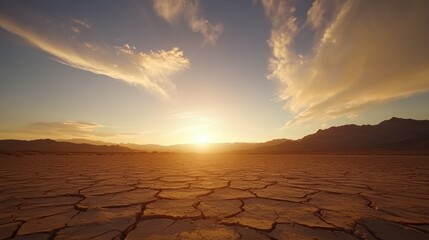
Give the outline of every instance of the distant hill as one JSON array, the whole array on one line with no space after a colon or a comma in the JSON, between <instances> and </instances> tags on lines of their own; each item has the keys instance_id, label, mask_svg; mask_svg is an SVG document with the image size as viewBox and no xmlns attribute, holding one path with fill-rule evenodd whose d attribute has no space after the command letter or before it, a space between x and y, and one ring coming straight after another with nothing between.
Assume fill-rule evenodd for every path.
<instances>
[{"instance_id":1,"label":"distant hill","mask_svg":"<svg viewBox=\"0 0 429 240\"><path fill-rule=\"evenodd\" d=\"M276 154L299 153L394 153L422 153L429 154L429 120L419 120L395 118L391 118L376 125L346 125L337 127L333 127L323 130L319 130L315 133L298 140L285 142L275 145L257 148L247 151L241 151L247 153L271 153Z\"/></svg>"},{"instance_id":2,"label":"distant hill","mask_svg":"<svg viewBox=\"0 0 429 240\"><path fill-rule=\"evenodd\" d=\"M168 146L168 149L173 152L193 152L216 153L228 153L238 151L244 151L254 149L259 147L275 145L287 141L291 141L286 139L277 139L266 142L256 143L237 142L231 143L212 143L204 145L186 144L174 145Z\"/></svg>"},{"instance_id":3,"label":"distant hill","mask_svg":"<svg viewBox=\"0 0 429 240\"><path fill-rule=\"evenodd\" d=\"M153 152L188 152L221 153L225 153L233 151L248 150L264 146L269 146L281 143L287 141L292 141L285 139L275 139L267 142L257 143L243 143L239 142L231 143L213 143L200 145L196 144L179 144L166 146L162 145L152 144L144 144L122 143L117 145L121 146L138 151ZM111 143L104 142L100 141L95 141L83 139L67 139L65 140L56 140L60 141L76 143L85 143L95 145L111 145Z\"/></svg>"},{"instance_id":4,"label":"distant hill","mask_svg":"<svg viewBox=\"0 0 429 240\"><path fill-rule=\"evenodd\" d=\"M107 142L102 141L90 140L82 138L74 138L72 139L53 139L54 141L61 142L67 142L79 144L83 144L98 145L118 145L120 144L115 144Z\"/></svg>"},{"instance_id":5,"label":"distant hill","mask_svg":"<svg viewBox=\"0 0 429 240\"><path fill-rule=\"evenodd\" d=\"M167 146L152 144L145 144L141 145L128 143L124 144L113 144L105 142L95 141L83 139L75 139L56 141L48 139L27 141L17 140L0 140L0 152L27 152L31 151L38 152L104 152L108 153L117 152L179 152L184 153L193 152L216 153L272 154L429 154L429 120L419 120L395 118L391 118L376 125L346 125L319 130L315 133L298 140L276 139L266 142L258 143L213 143L204 145L186 144L182 144Z\"/></svg>"},{"instance_id":6,"label":"distant hill","mask_svg":"<svg viewBox=\"0 0 429 240\"><path fill-rule=\"evenodd\" d=\"M66 142L60 142L48 139L42 139L40 140L33 140L29 141L19 140L0 140L0 151L3 152L75 152L73 153L82 152L101 152L105 153L122 152L131 152L132 150L128 148L116 145L94 145L82 143L81 144Z\"/></svg>"},{"instance_id":7,"label":"distant hill","mask_svg":"<svg viewBox=\"0 0 429 240\"><path fill-rule=\"evenodd\" d=\"M250 150L259 147L266 146L270 146L288 140L284 139L278 139L270 141L261 143L242 143L238 142L234 143L214 143L198 145L199 144L179 144L167 146L152 144L142 144L144 145L126 143L128 144L119 144L122 146L141 151L152 152L179 152L184 153L184 152L207 153L228 153L234 151L239 151Z\"/></svg>"},{"instance_id":8,"label":"distant hill","mask_svg":"<svg viewBox=\"0 0 429 240\"><path fill-rule=\"evenodd\" d=\"M111 143L81 139L60 140L42 139L29 141L21 140L0 140L0 152L69 152L73 153L84 152L104 152L108 153L119 152L157 152L188 153L192 152L217 153L225 153L233 151L254 149L254 148L262 146L270 146L284 141L282 140L275 140L264 143L215 143L204 145L186 144L182 144L167 146L152 144L143 144L143 145L127 143L127 144L112 145Z\"/></svg>"},{"instance_id":9,"label":"distant hill","mask_svg":"<svg viewBox=\"0 0 429 240\"><path fill-rule=\"evenodd\" d=\"M125 147L139 151L152 152L172 152L172 150L168 147L170 146L166 146L154 144L140 144L126 143L122 143L118 145Z\"/></svg>"},{"instance_id":10,"label":"distant hill","mask_svg":"<svg viewBox=\"0 0 429 240\"><path fill-rule=\"evenodd\" d=\"M67 142L81 144L102 145L115 145L120 146L134 150L138 151L153 152L168 152L170 151L169 146L166 146L154 144L143 144L125 143L121 143L117 144L101 141L90 140L81 138L75 138L71 139L57 139L54 141L63 142Z\"/></svg>"}]
</instances>

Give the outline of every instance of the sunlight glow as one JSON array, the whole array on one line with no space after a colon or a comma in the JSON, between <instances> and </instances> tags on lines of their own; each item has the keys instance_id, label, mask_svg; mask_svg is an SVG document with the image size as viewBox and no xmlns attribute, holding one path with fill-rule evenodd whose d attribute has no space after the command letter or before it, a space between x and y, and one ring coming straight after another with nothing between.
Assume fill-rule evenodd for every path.
<instances>
[{"instance_id":1,"label":"sunlight glow","mask_svg":"<svg viewBox=\"0 0 429 240\"><path fill-rule=\"evenodd\" d=\"M206 144L210 142L210 137L207 135L199 135L195 137L194 142L196 144Z\"/></svg>"}]
</instances>

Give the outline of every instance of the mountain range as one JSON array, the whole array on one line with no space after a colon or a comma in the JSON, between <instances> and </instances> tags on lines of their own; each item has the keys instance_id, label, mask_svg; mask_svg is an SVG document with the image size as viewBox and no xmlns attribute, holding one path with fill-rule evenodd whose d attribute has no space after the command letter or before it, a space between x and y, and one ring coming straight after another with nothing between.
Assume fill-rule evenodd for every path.
<instances>
[{"instance_id":1,"label":"mountain range","mask_svg":"<svg viewBox=\"0 0 429 240\"><path fill-rule=\"evenodd\" d=\"M298 140L286 142L273 146L264 146L247 151L245 153L267 153L274 154L297 153L398 153L407 153L425 154L429 153L429 120L423 120L403 119L395 117L384 121L376 125L345 125L337 127L333 127L323 130L319 130L315 133Z\"/></svg>"},{"instance_id":2,"label":"mountain range","mask_svg":"<svg viewBox=\"0 0 429 240\"><path fill-rule=\"evenodd\" d=\"M376 125L346 125L320 130L313 134L308 135L299 140L277 139L261 143L213 143L205 145L183 144L166 146L153 144L142 145L129 143L123 144L113 144L105 142L82 139L56 140L45 139L28 141L18 140L0 140L0 151L5 152L24 152L28 151L43 152L106 152L110 153L117 152L195 152L220 153L265 154L390 154L429 154L429 120L425 120L403 119L395 117L384 121Z\"/></svg>"},{"instance_id":3,"label":"mountain range","mask_svg":"<svg viewBox=\"0 0 429 240\"><path fill-rule=\"evenodd\" d=\"M75 153L88 152L101 152L105 153L124 152L130 152L134 150L122 146L116 145L95 145L83 143L61 142L49 139L38 139L36 140L27 141L21 140L0 140L0 152L71 152Z\"/></svg>"}]
</instances>

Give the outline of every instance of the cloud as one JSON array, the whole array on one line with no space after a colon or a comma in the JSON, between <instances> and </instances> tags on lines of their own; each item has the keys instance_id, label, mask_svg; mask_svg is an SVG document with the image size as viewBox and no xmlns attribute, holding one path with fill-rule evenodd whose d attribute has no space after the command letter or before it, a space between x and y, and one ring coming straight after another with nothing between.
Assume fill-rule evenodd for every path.
<instances>
[{"instance_id":1,"label":"cloud","mask_svg":"<svg viewBox=\"0 0 429 240\"><path fill-rule=\"evenodd\" d=\"M208 133L212 129L215 124L215 120L194 112L186 111L176 111L172 113L171 118L173 120L177 123L175 130L171 132L171 135L183 135L181 134L188 135L195 134L205 132L203 133Z\"/></svg>"},{"instance_id":2,"label":"cloud","mask_svg":"<svg viewBox=\"0 0 429 240\"><path fill-rule=\"evenodd\" d=\"M73 18L69 21L71 21L71 31L72 31L77 34L81 32L83 28L85 30L91 28L87 20L81 20Z\"/></svg>"},{"instance_id":3,"label":"cloud","mask_svg":"<svg viewBox=\"0 0 429 240\"><path fill-rule=\"evenodd\" d=\"M323 17L323 15L325 11L322 4L326 3L326 1L320 0L315 0L310 8L307 13L307 21L311 26L315 28L319 27L322 23Z\"/></svg>"},{"instance_id":4,"label":"cloud","mask_svg":"<svg viewBox=\"0 0 429 240\"><path fill-rule=\"evenodd\" d=\"M174 88L174 84L170 81L171 76L188 68L190 63L188 59L183 56L183 52L177 48L166 50L151 51L147 53L137 51L136 48L127 43L122 46L113 46L98 42L85 41L79 38L79 32L83 29L89 30L93 28L85 21L73 19L67 23L60 23L46 19L41 20L40 17L34 17L32 24L25 24L0 12L0 27L8 31L21 37L37 48L55 57L57 61L72 67L113 78L129 84L142 87L154 94L167 99Z\"/></svg>"},{"instance_id":5,"label":"cloud","mask_svg":"<svg viewBox=\"0 0 429 240\"><path fill-rule=\"evenodd\" d=\"M90 24L87 22L89 21L83 20L72 18L71 20L74 24L78 25L87 29L90 29Z\"/></svg>"},{"instance_id":6,"label":"cloud","mask_svg":"<svg viewBox=\"0 0 429 240\"><path fill-rule=\"evenodd\" d=\"M96 129L104 126L96 123L83 121L54 121L50 122L36 122L30 123L28 127L31 132L40 132L50 134L54 133L57 134L69 134L82 136L80 135L86 135L96 133Z\"/></svg>"},{"instance_id":7,"label":"cloud","mask_svg":"<svg viewBox=\"0 0 429 240\"><path fill-rule=\"evenodd\" d=\"M166 21L171 24L175 22L181 17L185 18L189 26L192 31L197 32L203 35L206 43L213 45L215 45L219 37L223 30L223 25L218 23L217 24L213 24L203 17L199 16L199 4L197 0L154 0L154 9L158 15L162 17Z\"/></svg>"},{"instance_id":8,"label":"cloud","mask_svg":"<svg viewBox=\"0 0 429 240\"><path fill-rule=\"evenodd\" d=\"M108 126L94 122L84 121L65 120L63 121L45 121L25 123L11 124L4 126L0 126L0 135L6 139L42 139L46 138L57 139L64 139L81 138L91 140L97 140L106 141L107 138L114 142L136 140L147 139L148 137L152 139L157 137L162 133L154 131L123 131L116 127Z\"/></svg>"},{"instance_id":9,"label":"cloud","mask_svg":"<svg viewBox=\"0 0 429 240\"><path fill-rule=\"evenodd\" d=\"M65 120L66 121L56 121L34 122L29 123L24 126L20 127L20 130L5 132L6 131L0 131L9 134L14 134L17 136L23 136L27 138L32 136L39 138L75 138L100 139L108 137L135 136L141 135L145 133L139 132L120 132L114 128L105 126L94 122Z\"/></svg>"},{"instance_id":10,"label":"cloud","mask_svg":"<svg viewBox=\"0 0 429 240\"><path fill-rule=\"evenodd\" d=\"M301 122L316 121L324 121L344 115L353 115L371 106L394 99L406 97L429 90L429 49L426 45L429 41L429 31L427 30L429 1L361 1L355 0L331 1L330 11L325 11L323 1L316 0L308 11L306 21L313 28L314 44L308 54L302 55L294 49L296 36L305 29L297 24L294 7L291 1L266 0L262 2L266 15L272 23L271 35L268 43L272 51L269 67L270 78L278 80L281 84L279 98L286 101L286 108L296 115L286 126Z\"/></svg>"}]
</instances>

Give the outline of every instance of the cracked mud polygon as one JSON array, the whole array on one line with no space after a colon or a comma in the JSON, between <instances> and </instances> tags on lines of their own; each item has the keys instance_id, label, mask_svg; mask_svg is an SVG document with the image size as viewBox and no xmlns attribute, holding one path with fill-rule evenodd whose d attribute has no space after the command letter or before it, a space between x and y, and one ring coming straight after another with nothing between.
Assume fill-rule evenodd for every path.
<instances>
[{"instance_id":1,"label":"cracked mud polygon","mask_svg":"<svg viewBox=\"0 0 429 240\"><path fill-rule=\"evenodd\" d=\"M59 155L40 155L2 156L0 170L0 239L101 239L272 239L375 239L427 239L429 235L429 201L428 182L429 164L426 156L327 155L291 156L285 155L167 154Z\"/></svg>"}]
</instances>

